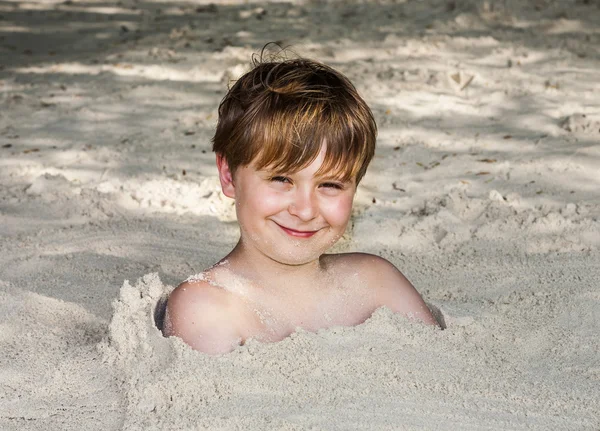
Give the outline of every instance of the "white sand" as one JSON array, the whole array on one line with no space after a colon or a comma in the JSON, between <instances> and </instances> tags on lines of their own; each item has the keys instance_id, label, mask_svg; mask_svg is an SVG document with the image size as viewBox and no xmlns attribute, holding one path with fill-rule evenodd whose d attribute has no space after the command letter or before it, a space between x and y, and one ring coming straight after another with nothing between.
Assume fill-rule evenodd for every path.
<instances>
[{"instance_id":1,"label":"white sand","mask_svg":"<svg viewBox=\"0 0 600 431\"><path fill-rule=\"evenodd\" d=\"M600 4L596 1L422 1L257 3L226 1L213 8L203 3L56 1L0 3L0 404L0 430L163 429L320 429L600 430L600 107ZM230 250L238 235L230 202L219 194L210 141L226 82L244 72L251 54L271 40L279 40L348 74L373 108L380 128L377 155L359 190L352 230L336 249L374 252L391 260L407 275L448 326L445 332L418 325L381 310L362 326L296 334L276 345L253 342L217 359L193 351L177 339L161 337L153 319L158 302L175 284L210 265Z\"/></svg>"}]
</instances>

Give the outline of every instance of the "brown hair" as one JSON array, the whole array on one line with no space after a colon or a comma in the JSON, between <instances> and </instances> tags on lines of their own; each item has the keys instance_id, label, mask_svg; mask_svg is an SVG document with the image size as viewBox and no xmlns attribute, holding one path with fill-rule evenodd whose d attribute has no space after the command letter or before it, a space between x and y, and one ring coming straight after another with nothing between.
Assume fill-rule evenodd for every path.
<instances>
[{"instance_id":1,"label":"brown hair","mask_svg":"<svg viewBox=\"0 0 600 431\"><path fill-rule=\"evenodd\" d=\"M219 106L219 118L213 142L213 151L224 156L232 172L238 167L254 163L258 169L270 168L279 173L294 173L309 165L319 154L322 144L326 141L326 152L323 164L317 173L334 172L335 176L345 181L355 179L357 184L362 178L374 154L377 129L372 113L351 82L344 76L330 67L308 59L299 58L289 60L264 62L260 60L253 60L254 68L235 82Z\"/></svg>"}]
</instances>

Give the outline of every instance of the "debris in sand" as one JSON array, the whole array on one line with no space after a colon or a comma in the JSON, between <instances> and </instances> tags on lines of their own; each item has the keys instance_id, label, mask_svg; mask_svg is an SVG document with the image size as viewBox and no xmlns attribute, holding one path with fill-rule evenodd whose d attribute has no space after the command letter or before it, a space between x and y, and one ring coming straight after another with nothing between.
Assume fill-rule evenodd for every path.
<instances>
[{"instance_id":1,"label":"debris in sand","mask_svg":"<svg viewBox=\"0 0 600 431\"><path fill-rule=\"evenodd\" d=\"M570 115L563 119L561 126L565 131L576 133L580 132L585 133L600 133L600 118L595 118L589 115L580 113L575 113Z\"/></svg>"},{"instance_id":2,"label":"debris in sand","mask_svg":"<svg viewBox=\"0 0 600 431\"><path fill-rule=\"evenodd\" d=\"M456 90L461 91L468 87L473 81L476 75L471 74L461 71L454 73L449 75L450 81L452 83Z\"/></svg>"}]
</instances>

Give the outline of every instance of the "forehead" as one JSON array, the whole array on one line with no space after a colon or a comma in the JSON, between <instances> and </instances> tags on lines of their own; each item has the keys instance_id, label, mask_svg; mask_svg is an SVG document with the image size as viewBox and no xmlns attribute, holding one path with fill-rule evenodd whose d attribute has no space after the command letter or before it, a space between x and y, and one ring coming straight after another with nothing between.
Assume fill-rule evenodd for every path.
<instances>
[{"instance_id":1,"label":"forehead","mask_svg":"<svg viewBox=\"0 0 600 431\"><path fill-rule=\"evenodd\" d=\"M267 163L258 156L250 164L255 170L267 172L270 174L288 175L292 174L309 177L314 177L320 179L333 179L347 182L354 181L354 177L352 171L352 167L340 163L337 167L332 161L332 155L328 153L326 141L324 139L318 151L314 151L312 155L304 153L299 160L288 160L283 162L280 160Z\"/></svg>"},{"instance_id":2,"label":"forehead","mask_svg":"<svg viewBox=\"0 0 600 431\"><path fill-rule=\"evenodd\" d=\"M334 178L341 181L354 181L356 177L357 160L353 160L340 146L333 146L327 145L327 138L319 139L320 144L314 143L301 147L294 145L291 149L289 144L278 152L268 151L262 151L252 159L251 164L256 170L263 170L278 174L295 174L303 171L319 178Z\"/></svg>"}]
</instances>

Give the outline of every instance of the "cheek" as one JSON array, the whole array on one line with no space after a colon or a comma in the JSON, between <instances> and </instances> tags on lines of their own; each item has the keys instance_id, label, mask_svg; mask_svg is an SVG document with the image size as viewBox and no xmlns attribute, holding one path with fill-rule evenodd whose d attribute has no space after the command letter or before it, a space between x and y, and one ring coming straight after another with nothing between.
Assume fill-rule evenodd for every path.
<instances>
[{"instance_id":1,"label":"cheek","mask_svg":"<svg viewBox=\"0 0 600 431\"><path fill-rule=\"evenodd\" d=\"M266 190L262 195L260 200L256 200L257 206L257 210L270 215L277 213L281 211L287 207L285 197L278 193L274 192L271 190Z\"/></svg>"},{"instance_id":2,"label":"cheek","mask_svg":"<svg viewBox=\"0 0 600 431\"><path fill-rule=\"evenodd\" d=\"M282 207L284 199L278 194L264 188L256 187L251 190L245 190L236 201L236 205L238 213L242 213L254 218L259 215L268 216L280 211Z\"/></svg>"},{"instance_id":3,"label":"cheek","mask_svg":"<svg viewBox=\"0 0 600 431\"><path fill-rule=\"evenodd\" d=\"M349 196L345 196L331 201L326 204L323 209L323 213L324 217L328 220L329 224L335 226L345 226L349 221L352 209L353 199L353 195Z\"/></svg>"}]
</instances>

